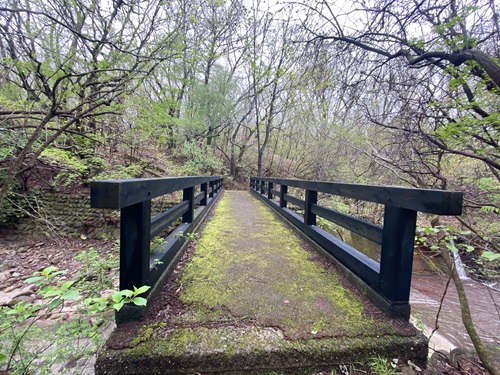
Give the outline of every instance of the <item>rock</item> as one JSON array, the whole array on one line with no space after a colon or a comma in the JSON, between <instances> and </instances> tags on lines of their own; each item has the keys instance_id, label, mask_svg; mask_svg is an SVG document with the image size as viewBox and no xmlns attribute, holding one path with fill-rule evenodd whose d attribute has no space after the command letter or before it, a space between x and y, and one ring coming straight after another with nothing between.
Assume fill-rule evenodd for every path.
<instances>
[{"instance_id":1,"label":"rock","mask_svg":"<svg viewBox=\"0 0 500 375\"><path fill-rule=\"evenodd\" d=\"M23 296L19 296L12 299L11 304L12 305L14 305L20 302L23 302L30 303L34 302L36 298L35 295L21 295Z\"/></svg>"},{"instance_id":2,"label":"rock","mask_svg":"<svg viewBox=\"0 0 500 375\"><path fill-rule=\"evenodd\" d=\"M18 279L11 279L10 281L9 279L9 284L5 283L5 285L9 285L4 288L0 288L6 293L8 293L14 290L19 289L19 285L17 285Z\"/></svg>"},{"instance_id":3,"label":"rock","mask_svg":"<svg viewBox=\"0 0 500 375\"><path fill-rule=\"evenodd\" d=\"M401 368L401 374L404 375L414 375L418 373L412 368L408 366L405 366Z\"/></svg>"},{"instance_id":4,"label":"rock","mask_svg":"<svg viewBox=\"0 0 500 375\"><path fill-rule=\"evenodd\" d=\"M449 353L445 351L435 350L437 351L434 351L430 358L429 363L430 364L435 364L440 362L441 361L448 361L449 359Z\"/></svg>"},{"instance_id":5,"label":"rock","mask_svg":"<svg viewBox=\"0 0 500 375\"><path fill-rule=\"evenodd\" d=\"M35 300L35 296L33 294L34 284L19 290L14 290L10 292L0 292L0 306L11 306L18 302L23 301L21 300L32 302ZM20 298L22 297L28 297L26 298Z\"/></svg>"}]
</instances>

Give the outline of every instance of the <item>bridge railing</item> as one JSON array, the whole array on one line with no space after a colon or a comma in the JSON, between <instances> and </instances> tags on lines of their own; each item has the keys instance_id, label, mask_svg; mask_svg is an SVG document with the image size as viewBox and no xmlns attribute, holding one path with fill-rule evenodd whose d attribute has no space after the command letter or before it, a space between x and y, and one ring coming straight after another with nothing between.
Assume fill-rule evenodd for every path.
<instances>
[{"instance_id":1,"label":"bridge railing","mask_svg":"<svg viewBox=\"0 0 500 375\"><path fill-rule=\"evenodd\" d=\"M120 290L147 285L154 287L158 281L179 253L186 240L185 236L179 234L193 232L199 223L211 208L223 186L223 180L221 176L202 177L193 177L137 179L94 181L90 185L91 199L91 207L98 208L119 209L121 213L120 224ZM151 200L178 191L182 191L182 201L152 218L151 213ZM165 240L164 244L151 252L149 247L152 240L180 218L182 222ZM200 192L195 194L196 189Z\"/></svg>"},{"instance_id":2,"label":"bridge railing","mask_svg":"<svg viewBox=\"0 0 500 375\"><path fill-rule=\"evenodd\" d=\"M463 198L462 192L338 183L288 179L251 177L250 188L254 193L320 246L375 292L375 298L396 315L401 315L408 318L410 312L409 301L417 212L422 212L440 215L461 215ZM323 206L318 203L318 193L327 194L378 203L384 205L384 225L380 226ZM343 227L381 246L380 262L374 260L316 225L318 216ZM303 189L305 199L301 199L288 193L289 187ZM304 210L304 214L300 215L287 207L289 203Z\"/></svg>"}]
</instances>

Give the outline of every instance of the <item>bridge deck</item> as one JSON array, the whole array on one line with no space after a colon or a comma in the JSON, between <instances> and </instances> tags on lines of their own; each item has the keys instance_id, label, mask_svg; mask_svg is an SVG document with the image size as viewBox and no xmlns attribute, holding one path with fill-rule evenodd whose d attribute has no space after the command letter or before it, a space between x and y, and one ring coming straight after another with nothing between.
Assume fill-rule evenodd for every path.
<instances>
[{"instance_id":1,"label":"bridge deck","mask_svg":"<svg viewBox=\"0 0 500 375\"><path fill-rule=\"evenodd\" d=\"M274 370L289 370L320 368L332 368L336 365L362 362L379 355L391 358L409 359L418 363L425 363L427 352L426 340L406 322L388 319L351 286L332 264L305 242L267 207L246 191L225 191L212 216L208 221L193 249L188 252L152 306L146 319L139 323L128 323L117 328L97 360L96 374L160 374L242 372L258 373Z\"/></svg>"}]
</instances>

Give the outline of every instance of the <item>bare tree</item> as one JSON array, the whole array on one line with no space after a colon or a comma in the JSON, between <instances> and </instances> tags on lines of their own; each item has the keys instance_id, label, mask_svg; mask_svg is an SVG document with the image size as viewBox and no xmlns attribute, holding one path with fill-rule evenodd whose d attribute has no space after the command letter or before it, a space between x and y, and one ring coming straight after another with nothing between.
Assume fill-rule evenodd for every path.
<instances>
[{"instance_id":1,"label":"bare tree","mask_svg":"<svg viewBox=\"0 0 500 375\"><path fill-rule=\"evenodd\" d=\"M409 126L372 118L378 125L398 130L410 136L419 135L422 140L441 152L459 155L481 161L487 165L495 177L500 180L500 161L498 109L500 89L500 66L495 59L499 56L499 46L498 15L493 1L477 1L473 4L451 0L437 2L421 1L370 1L354 2L351 9L346 12L336 9L328 1L319 1L303 4L308 11L308 18L302 23L311 36L303 40L311 44L339 43L362 51L361 60L369 63L366 73L370 79L389 85L400 84L397 80L404 75L394 73L402 69L420 85L424 82L425 86L418 92L419 110L427 117L427 127ZM396 78L389 83L388 77ZM415 106L413 112L418 112Z\"/></svg>"},{"instance_id":2,"label":"bare tree","mask_svg":"<svg viewBox=\"0 0 500 375\"><path fill-rule=\"evenodd\" d=\"M0 9L0 74L5 84L1 91L0 125L6 134L2 141L16 140L16 146L3 156L0 163L4 177L0 185L0 200L4 197L16 177L31 170L44 150L66 133L94 140L98 133L99 120L120 110L116 105L119 98L133 91L155 68L171 54L172 30L165 30L167 13L162 1L142 1L131 3L120 1L109 3L75 1L71 3L56 1L47 2L34 0L22 2L11 0L3 3Z\"/></svg>"}]
</instances>

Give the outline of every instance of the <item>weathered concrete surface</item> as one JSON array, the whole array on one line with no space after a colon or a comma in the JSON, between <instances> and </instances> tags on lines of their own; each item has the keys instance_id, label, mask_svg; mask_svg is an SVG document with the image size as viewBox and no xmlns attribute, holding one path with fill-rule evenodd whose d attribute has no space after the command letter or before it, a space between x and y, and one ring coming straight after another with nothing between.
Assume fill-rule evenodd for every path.
<instances>
[{"instance_id":1,"label":"weathered concrete surface","mask_svg":"<svg viewBox=\"0 0 500 375\"><path fill-rule=\"evenodd\" d=\"M112 336L97 361L96 374L157 374L206 373L257 373L275 370L301 370L364 362L378 355L390 358L410 359L416 363L424 364L427 356L427 341L405 322L389 320L348 284L333 267L272 213L270 209L246 192L238 191L226 191L213 216L206 225L191 257L165 287L148 320L143 322L119 327Z\"/></svg>"}]
</instances>

